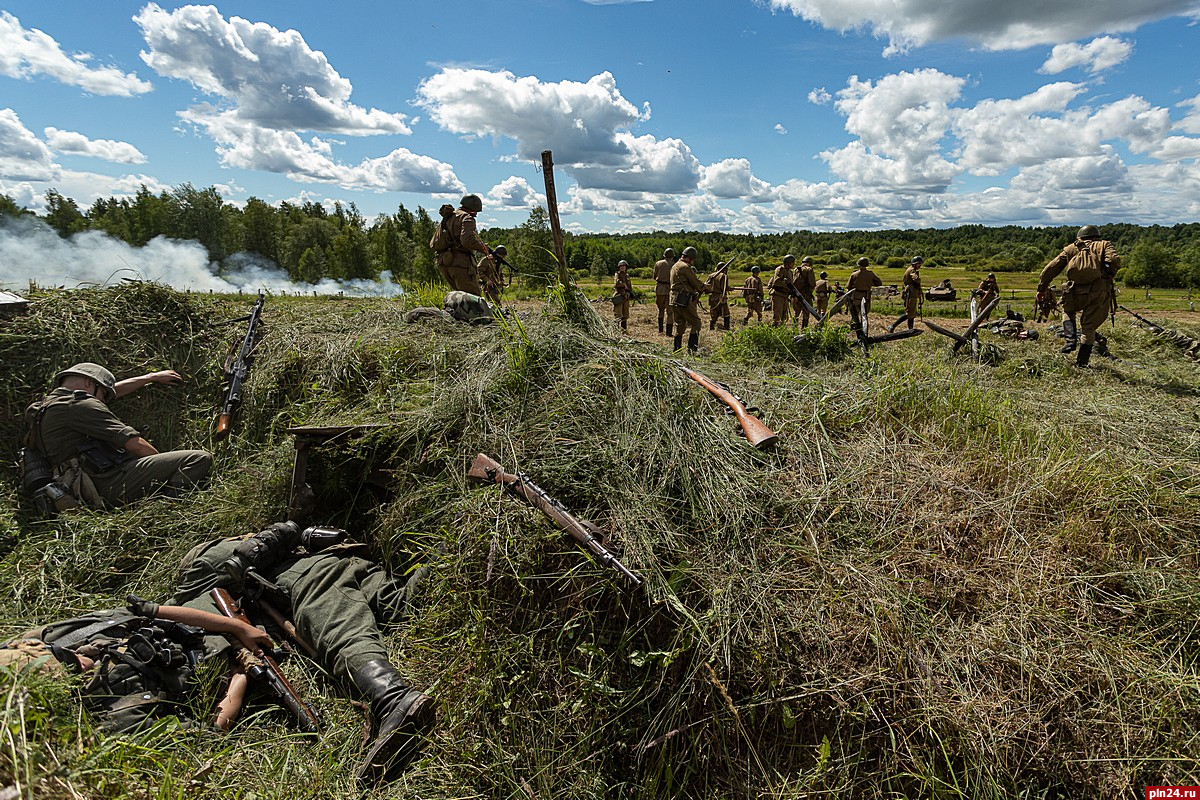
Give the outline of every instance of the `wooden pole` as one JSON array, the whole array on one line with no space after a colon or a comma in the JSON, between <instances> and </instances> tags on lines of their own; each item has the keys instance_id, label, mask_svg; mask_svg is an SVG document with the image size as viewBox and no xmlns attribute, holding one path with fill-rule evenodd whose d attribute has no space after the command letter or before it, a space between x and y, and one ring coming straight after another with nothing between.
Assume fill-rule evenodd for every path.
<instances>
[{"instance_id":1,"label":"wooden pole","mask_svg":"<svg viewBox=\"0 0 1200 800\"><path fill-rule=\"evenodd\" d=\"M552 154L550 150L544 150L542 154L542 165L546 191L547 203L555 249L555 253L559 266L559 277L560 283L564 288L568 286L567 267L554 183Z\"/></svg>"}]
</instances>

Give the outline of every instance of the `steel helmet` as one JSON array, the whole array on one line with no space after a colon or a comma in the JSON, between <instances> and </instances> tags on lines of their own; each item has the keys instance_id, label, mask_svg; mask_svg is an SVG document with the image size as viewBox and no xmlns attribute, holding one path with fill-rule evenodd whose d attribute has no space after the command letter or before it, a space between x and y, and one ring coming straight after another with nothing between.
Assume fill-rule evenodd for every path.
<instances>
[{"instance_id":1,"label":"steel helmet","mask_svg":"<svg viewBox=\"0 0 1200 800\"><path fill-rule=\"evenodd\" d=\"M801 259L801 263L804 263L811 264L815 262L811 256L806 256Z\"/></svg>"},{"instance_id":2,"label":"steel helmet","mask_svg":"<svg viewBox=\"0 0 1200 800\"><path fill-rule=\"evenodd\" d=\"M60 386L63 380L70 375L78 375L93 380L105 389L111 396L115 396L115 377L112 372L100 365L90 362L84 362L72 366L60 372L55 376L54 387Z\"/></svg>"},{"instance_id":3,"label":"steel helmet","mask_svg":"<svg viewBox=\"0 0 1200 800\"><path fill-rule=\"evenodd\" d=\"M673 248L667 247L664 252L664 258L668 258L667 259L675 257L676 254Z\"/></svg>"},{"instance_id":4,"label":"steel helmet","mask_svg":"<svg viewBox=\"0 0 1200 800\"><path fill-rule=\"evenodd\" d=\"M1089 224L1081 227L1078 232L1077 238L1083 240L1098 239L1100 235L1098 228L1094 225Z\"/></svg>"},{"instance_id":5,"label":"steel helmet","mask_svg":"<svg viewBox=\"0 0 1200 800\"><path fill-rule=\"evenodd\" d=\"M751 267L751 272L756 274L756 273L760 272L761 268L756 265Z\"/></svg>"},{"instance_id":6,"label":"steel helmet","mask_svg":"<svg viewBox=\"0 0 1200 800\"><path fill-rule=\"evenodd\" d=\"M481 198L478 195L470 194L463 197L460 203L460 207L464 210L471 212L481 212L483 207Z\"/></svg>"},{"instance_id":7,"label":"steel helmet","mask_svg":"<svg viewBox=\"0 0 1200 800\"><path fill-rule=\"evenodd\" d=\"M911 264L919 264L923 263L923 257L919 256L914 256L911 260Z\"/></svg>"},{"instance_id":8,"label":"steel helmet","mask_svg":"<svg viewBox=\"0 0 1200 800\"><path fill-rule=\"evenodd\" d=\"M786 254L783 259L783 263L786 264L792 263L796 260L793 254Z\"/></svg>"},{"instance_id":9,"label":"steel helmet","mask_svg":"<svg viewBox=\"0 0 1200 800\"><path fill-rule=\"evenodd\" d=\"M501 244L496 246L492 248L493 252L500 254L501 256L505 256L507 254L507 250L505 246Z\"/></svg>"},{"instance_id":10,"label":"steel helmet","mask_svg":"<svg viewBox=\"0 0 1200 800\"><path fill-rule=\"evenodd\" d=\"M856 265L860 267L865 267L869 266L869 260L865 257L861 257L857 260Z\"/></svg>"},{"instance_id":11,"label":"steel helmet","mask_svg":"<svg viewBox=\"0 0 1200 800\"><path fill-rule=\"evenodd\" d=\"M694 259L698 256L698 250L693 246L688 246L682 251L681 258L685 258L690 257Z\"/></svg>"}]
</instances>

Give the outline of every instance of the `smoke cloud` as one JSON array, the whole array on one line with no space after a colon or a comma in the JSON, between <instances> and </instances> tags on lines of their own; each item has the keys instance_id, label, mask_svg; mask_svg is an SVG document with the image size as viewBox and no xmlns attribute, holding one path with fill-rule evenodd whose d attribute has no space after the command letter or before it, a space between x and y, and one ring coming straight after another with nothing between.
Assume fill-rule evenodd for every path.
<instances>
[{"instance_id":1,"label":"smoke cloud","mask_svg":"<svg viewBox=\"0 0 1200 800\"><path fill-rule=\"evenodd\" d=\"M385 271L382 281L357 280L344 282L327 279L315 284L292 282L286 272L272 261L252 254L242 253L227 258L224 268L209 260L205 248L198 243L157 237L139 249L99 231L82 232L65 239L38 219L5 217L0 220L0 289L19 290L33 282L42 287L76 288L82 286L104 287L126 279L153 281L181 290L224 293L248 292L342 294L358 296L398 296L404 292Z\"/></svg>"}]
</instances>

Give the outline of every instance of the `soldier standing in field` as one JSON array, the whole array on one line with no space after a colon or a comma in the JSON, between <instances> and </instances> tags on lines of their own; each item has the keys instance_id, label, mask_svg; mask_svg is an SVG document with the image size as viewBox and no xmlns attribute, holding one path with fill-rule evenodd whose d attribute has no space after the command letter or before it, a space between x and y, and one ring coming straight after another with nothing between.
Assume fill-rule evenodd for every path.
<instances>
[{"instance_id":1,"label":"soldier standing in field","mask_svg":"<svg viewBox=\"0 0 1200 800\"><path fill-rule=\"evenodd\" d=\"M920 269L923 263L923 258L919 255L913 257L910 264L903 277L902 284L902 297L907 318L907 326L910 330L914 328L914 321L919 312L920 302L923 296Z\"/></svg>"},{"instance_id":2,"label":"soldier standing in field","mask_svg":"<svg viewBox=\"0 0 1200 800\"><path fill-rule=\"evenodd\" d=\"M847 286L849 290L853 292L848 302L852 323L857 330L861 327L860 311L870 312L872 297L871 288L883 285L881 280L869 267L869 260L862 256L856 263L857 268L849 277Z\"/></svg>"},{"instance_id":3,"label":"soldier standing in field","mask_svg":"<svg viewBox=\"0 0 1200 800\"><path fill-rule=\"evenodd\" d=\"M751 315L757 313L758 323L762 323L763 283L759 277L760 267L756 265L751 268L751 276L747 278L744 287L744 294L748 308L743 324L748 324Z\"/></svg>"},{"instance_id":4,"label":"soldier standing in field","mask_svg":"<svg viewBox=\"0 0 1200 800\"><path fill-rule=\"evenodd\" d=\"M984 314L984 311L987 307L999 294L999 288L994 273L988 273L987 277L982 281L974 292L979 297L978 306L982 318L986 319L990 316L990 312Z\"/></svg>"},{"instance_id":5,"label":"soldier standing in field","mask_svg":"<svg viewBox=\"0 0 1200 800\"><path fill-rule=\"evenodd\" d=\"M815 286L814 293L816 300L816 310L823 315L826 313L828 307L830 294L834 291L827 278L827 272L823 271L819 275L819 279Z\"/></svg>"},{"instance_id":6,"label":"soldier standing in field","mask_svg":"<svg viewBox=\"0 0 1200 800\"><path fill-rule=\"evenodd\" d=\"M776 268L767 288L772 292L772 308L773 326L778 326L787 321L787 313L791 299L795 292L792 268L795 262L795 257L789 254L784 257L782 264Z\"/></svg>"},{"instance_id":7,"label":"soldier standing in field","mask_svg":"<svg viewBox=\"0 0 1200 800\"><path fill-rule=\"evenodd\" d=\"M478 280L481 285L484 297L496 305L500 305L503 282L499 262L506 258L507 252L505 245L497 245L481 260L477 268Z\"/></svg>"},{"instance_id":8,"label":"soldier standing in field","mask_svg":"<svg viewBox=\"0 0 1200 800\"><path fill-rule=\"evenodd\" d=\"M671 271L676 259L675 251L671 248L666 248L663 259L656 262L653 268L653 278L655 282L655 298L658 311L658 329L660 333L664 333L664 318L665 320L665 335L669 337L673 336L673 316L670 302L671 284Z\"/></svg>"},{"instance_id":9,"label":"soldier standing in field","mask_svg":"<svg viewBox=\"0 0 1200 800\"><path fill-rule=\"evenodd\" d=\"M480 296L482 291L473 254L477 252L486 255L487 247L477 233L476 214L482 211L482 199L477 195L469 194L461 199L459 208L443 214L439 229L435 232L431 245L436 252L439 268L452 289ZM448 203L443 209L450 209Z\"/></svg>"},{"instance_id":10,"label":"soldier standing in field","mask_svg":"<svg viewBox=\"0 0 1200 800\"><path fill-rule=\"evenodd\" d=\"M800 321L800 328L807 327L810 316L807 306L801 300L801 296L811 307L814 303L814 294L816 282L813 266L814 261L812 257L806 256L801 259L800 266L796 272L793 283L799 295L792 298L793 309L796 316Z\"/></svg>"},{"instance_id":11,"label":"soldier standing in field","mask_svg":"<svg viewBox=\"0 0 1200 800\"><path fill-rule=\"evenodd\" d=\"M715 330L718 318L723 318L725 331L730 329L730 311L728 299L728 278L725 262L720 262L716 270L710 274L704 285L705 290L709 293L710 319L710 331Z\"/></svg>"},{"instance_id":12,"label":"soldier standing in field","mask_svg":"<svg viewBox=\"0 0 1200 800\"><path fill-rule=\"evenodd\" d=\"M689 330L687 345L689 351L694 353L698 348L699 334L701 323L699 312L699 300L705 289L704 285L699 279L693 266L698 254L696 248L689 246L683 250L679 260L671 268L671 292L670 296L673 316L677 324L673 341L673 349L677 351L682 348L682 339L685 328Z\"/></svg>"},{"instance_id":13,"label":"soldier standing in field","mask_svg":"<svg viewBox=\"0 0 1200 800\"><path fill-rule=\"evenodd\" d=\"M630 312L630 302L633 296L632 286L628 274L628 265L625 260L621 260L618 265L618 269L614 277L614 293L613 297L614 313L614 318L618 320L622 331L627 330L627 325Z\"/></svg>"},{"instance_id":14,"label":"soldier standing in field","mask_svg":"<svg viewBox=\"0 0 1200 800\"><path fill-rule=\"evenodd\" d=\"M1114 309L1115 297L1114 279L1121 262L1111 242L1101 239L1098 228L1093 225L1085 225L1079 229L1076 241L1068 245L1044 267L1039 277L1038 292L1048 291L1050 283L1066 268L1068 280L1062 292L1063 326L1068 340L1061 352L1069 352L1076 347L1076 334L1080 335L1076 367L1087 368L1094 345L1098 354L1108 355L1106 340L1097 330ZM1075 314L1079 315L1078 328Z\"/></svg>"}]
</instances>

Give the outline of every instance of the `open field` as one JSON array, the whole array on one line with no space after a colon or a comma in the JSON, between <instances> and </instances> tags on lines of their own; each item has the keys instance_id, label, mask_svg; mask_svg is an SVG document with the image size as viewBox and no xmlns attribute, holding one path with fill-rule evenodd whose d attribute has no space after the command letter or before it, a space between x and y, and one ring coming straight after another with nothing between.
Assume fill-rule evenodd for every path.
<instances>
[{"instance_id":1,"label":"open field","mask_svg":"<svg viewBox=\"0 0 1200 800\"><path fill-rule=\"evenodd\" d=\"M0 323L3 466L0 470L0 534L9 539L0 564L0 636L87 609L121 605L127 590L160 600L168 594L180 556L202 540L248 532L282 517L294 450L287 426L373 422L389 426L352 447L316 451L311 466L325 523L347 527L397 573L428 562L434 575L417 614L389 635L396 662L438 700L440 726L404 778L365 796L408 798L1130 798L1146 784L1200 784L1200 367L1120 314L1105 330L1121 362L1094 358L1095 370L1074 370L1052 336L1017 342L981 335L998 356L993 366L950 355L948 340L931 333L875 348L868 360L829 336L791 347L792 329L702 333L700 356L685 359L756 406L782 442L768 453L749 448L713 398L674 369L651 302L634 305L630 336L616 334L607 303L584 304L569 318L557 302L520 301L520 325L405 324L402 312L430 290L399 300L269 297L263 319L267 326L232 439L218 446L209 440L220 389L217 366L236 330L218 323L247 311L252 298L184 294L136 282L110 289L36 293L28 314ZM331 797L356 795L351 773L363 746L363 714L338 686L302 656L284 667L332 723L317 743L301 740L282 714L263 707L226 737L165 725L135 736L102 736L78 710L68 684L44 678L3 676L0 791L6 797ZM22 410L63 366L83 359L105 362L120 376L173 366L192 378L184 388L149 387L115 408L163 449L202 445L218 456L211 486L177 500L153 499L118 512L33 520L17 498L13 469ZM465 477L479 451L525 473L574 511L608 529L646 585L632 592L536 512ZM1183 296L1128 304L1197 337L1200 321ZM900 310L876 303L880 319Z\"/></svg>"}]
</instances>

